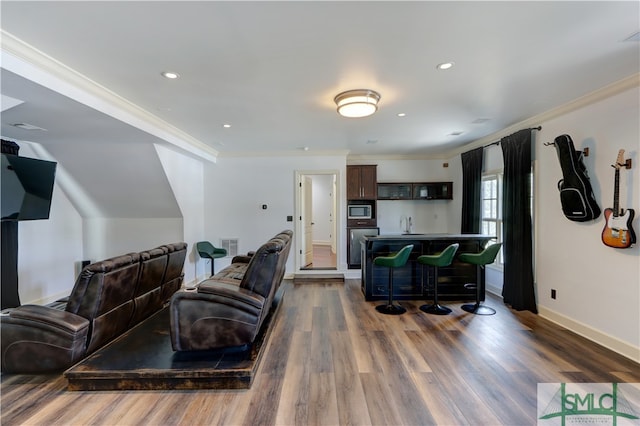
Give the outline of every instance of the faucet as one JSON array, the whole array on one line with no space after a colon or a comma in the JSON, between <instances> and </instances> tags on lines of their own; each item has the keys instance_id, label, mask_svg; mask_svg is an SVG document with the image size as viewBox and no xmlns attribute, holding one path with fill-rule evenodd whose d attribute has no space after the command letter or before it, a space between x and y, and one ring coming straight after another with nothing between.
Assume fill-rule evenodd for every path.
<instances>
[{"instance_id":1,"label":"faucet","mask_svg":"<svg viewBox=\"0 0 640 426\"><path fill-rule=\"evenodd\" d=\"M400 221L400 226L403 233L408 234L412 232L412 219L411 217L401 216Z\"/></svg>"}]
</instances>

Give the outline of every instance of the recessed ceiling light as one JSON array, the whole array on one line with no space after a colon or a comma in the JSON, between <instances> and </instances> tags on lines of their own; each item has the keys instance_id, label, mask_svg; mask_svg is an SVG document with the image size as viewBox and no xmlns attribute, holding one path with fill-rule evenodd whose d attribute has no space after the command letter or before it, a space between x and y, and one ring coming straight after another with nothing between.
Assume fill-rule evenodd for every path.
<instances>
[{"instance_id":1,"label":"recessed ceiling light","mask_svg":"<svg viewBox=\"0 0 640 426\"><path fill-rule=\"evenodd\" d=\"M444 62L446 63L441 63L436 66L437 69L442 70L446 70L451 68L454 66L454 62Z\"/></svg>"},{"instance_id":2,"label":"recessed ceiling light","mask_svg":"<svg viewBox=\"0 0 640 426\"><path fill-rule=\"evenodd\" d=\"M450 132L449 136L459 136L463 134L465 132L461 131L456 131L451 133Z\"/></svg>"},{"instance_id":3,"label":"recessed ceiling light","mask_svg":"<svg viewBox=\"0 0 640 426\"><path fill-rule=\"evenodd\" d=\"M223 127L226 128L231 128L231 125L229 124L223 124Z\"/></svg>"},{"instance_id":4,"label":"recessed ceiling light","mask_svg":"<svg viewBox=\"0 0 640 426\"><path fill-rule=\"evenodd\" d=\"M175 72L169 71L164 71L166 72L162 72L161 75L168 79L175 79L179 78L179 74Z\"/></svg>"},{"instance_id":5,"label":"recessed ceiling light","mask_svg":"<svg viewBox=\"0 0 640 426\"><path fill-rule=\"evenodd\" d=\"M400 117L405 117L406 115L406 113L398 113L397 116Z\"/></svg>"},{"instance_id":6,"label":"recessed ceiling light","mask_svg":"<svg viewBox=\"0 0 640 426\"><path fill-rule=\"evenodd\" d=\"M488 118L478 118L471 122L474 124L481 124L490 121L490 119Z\"/></svg>"},{"instance_id":7,"label":"recessed ceiling light","mask_svg":"<svg viewBox=\"0 0 640 426\"><path fill-rule=\"evenodd\" d=\"M378 142L378 140L368 140L367 139L366 144L377 144Z\"/></svg>"}]
</instances>

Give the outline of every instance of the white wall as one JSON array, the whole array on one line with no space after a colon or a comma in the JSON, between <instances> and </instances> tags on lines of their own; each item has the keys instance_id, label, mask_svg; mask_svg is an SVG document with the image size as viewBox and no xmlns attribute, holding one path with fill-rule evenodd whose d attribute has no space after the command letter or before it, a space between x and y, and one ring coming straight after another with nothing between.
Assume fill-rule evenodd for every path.
<instances>
[{"instance_id":1,"label":"white wall","mask_svg":"<svg viewBox=\"0 0 640 426\"><path fill-rule=\"evenodd\" d=\"M86 259L94 262L132 252L136 252L154 248L163 244L183 241L183 218L85 218L83 222L83 235Z\"/></svg>"},{"instance_id":2,"label":"white wall","mask_svg":"<svg viewBox=\"0 0 640 426\"><path fill-rule=\"evenodd\" d=\"M195 248L195 244L203 239L205 231L204 201L203 197L204 189L204 167L202 162L191 157L179 153L166 147L156 145L156 149L182 214L183 235L181 241L188 243L188 253L184 268L185 275L184 284L192 284L197 281L199 277L203 276L211 269L205 268L204 262L199 262L199 257Z\"/></svg>"},{"instance_id":3,"label":"white wall","mask_svg":"<svg viewBox=\"0 0 640 426\"><path fill-rule=\"evenodd\" d=\"M221 238L239 238L239 253L256 249L274 235L284 229L295 230L295 222L287 222L287 216L294 216L296 195L295 178L296 170L311 174L315 171L337 170L339 174L339 188L344 188L346 163L345 156L322 156L300 155L302 156L262 157L219 157L217 164L205 164L205 174L205 238L217 246ZM345 215L345 195L342 191L338 196L340 200L340 210L338 214L338 269L346 270L346 241L344 221L339 220ZM292 273L295 269L295 255L300 248L293 244L287 264L287 273ZM215 262L216 270L227 264L222 258ZM269 207L264 211L261 204L265 204Z\"/></svg>"},{"instance_id":4,"label":"white wall","mask_svg":"<svg viewBox=\"0 0 640 426\"><path fill-rule=\"evenodd\" d=\"M538 132L535 145L537 161L536 204L536 260L537 297L540 314L640 361L640 243L628 249L615 249L605 246L601 241L601 233L605 223L602 215L595 221L584 223L568 221L562 213L557 184L562 175L555 148L542 145L562 134L570 134L577 149L590 147L590 153L585 162L595 194L601 208L612 207L614 170L611 165L615 160L619 149L626 149L626 158L632 158L633 166L631 170L622 169L620 183L620 206L640 212L640 176L638 158L640 147L640 89L636 87L546 122L542 122L542 131ZM637 216L632 224L637 234L640 227ZM557 290L557 299L550 299L551 288Z\"/></svg>"},{"instance_id":5,"label":"white wall","mask_svg":"<svg viewBox=\"0 0 640 426\"><path fill-rule=\"evenodd\" d=\"M45 304L68 295L74 284L83 257L82 234L82 219L58 184L55 184L53 194L49 220L21 221L18 225L18 288L21 303ZM28 143L19 143L20 147L19 156L38 158Z\"/></svg>"}]
</instances>

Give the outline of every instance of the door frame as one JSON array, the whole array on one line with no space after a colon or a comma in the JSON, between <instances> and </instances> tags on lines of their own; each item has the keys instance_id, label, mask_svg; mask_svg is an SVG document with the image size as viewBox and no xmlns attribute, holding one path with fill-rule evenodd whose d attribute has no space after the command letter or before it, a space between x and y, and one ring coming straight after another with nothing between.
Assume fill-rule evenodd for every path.
<instances>
[{"instance_id":1,"label":"door frame","mask_svg":"<svg viewBox=\"0 0 640 426\"><path fill-rule=\"evenodd\" d=\"M335 245L337 262L336 267L336 271L340 270L342 250L342 246L339 242L339 235L342 228L340 185L340 171L336 169L323 169L321 170L295 170L294 183L294 228L295 234L294 238L295 244L295 261L294 265L296 274L315 273L326 273L326 270L301 269L306 265L301 265L301 261L300 250L304 249L303 240L303 235L304 231L303 227L302 214L304 210L302 204L304 201L301 192L301 187L302 181L306 176L323 175L334 175L335 187L334 197L335 211L333 220L332 239L332 245Z\"/></svg>"}]
</instances>

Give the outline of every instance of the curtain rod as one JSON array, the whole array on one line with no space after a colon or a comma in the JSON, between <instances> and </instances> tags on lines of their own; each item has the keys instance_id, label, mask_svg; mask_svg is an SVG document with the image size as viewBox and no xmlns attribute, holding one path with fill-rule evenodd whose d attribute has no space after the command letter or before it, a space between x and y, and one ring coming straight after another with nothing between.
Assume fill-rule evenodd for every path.
<instances>
[{"instance_id":1,"label":"curtain rod","mask_svg":"<svg viewBox=\"0 0 640 426\"><path fill-rule=\"evenodd\" d=\"M493 142L489 144L483 146L483 148L487 148L487 147L495 145L499 145L500 144L500 140ZM542 128L542 126L536 126L538 127L534 127L527 129L530 130L536 130L540 131Z\"/></svg>"}]
</instances>

